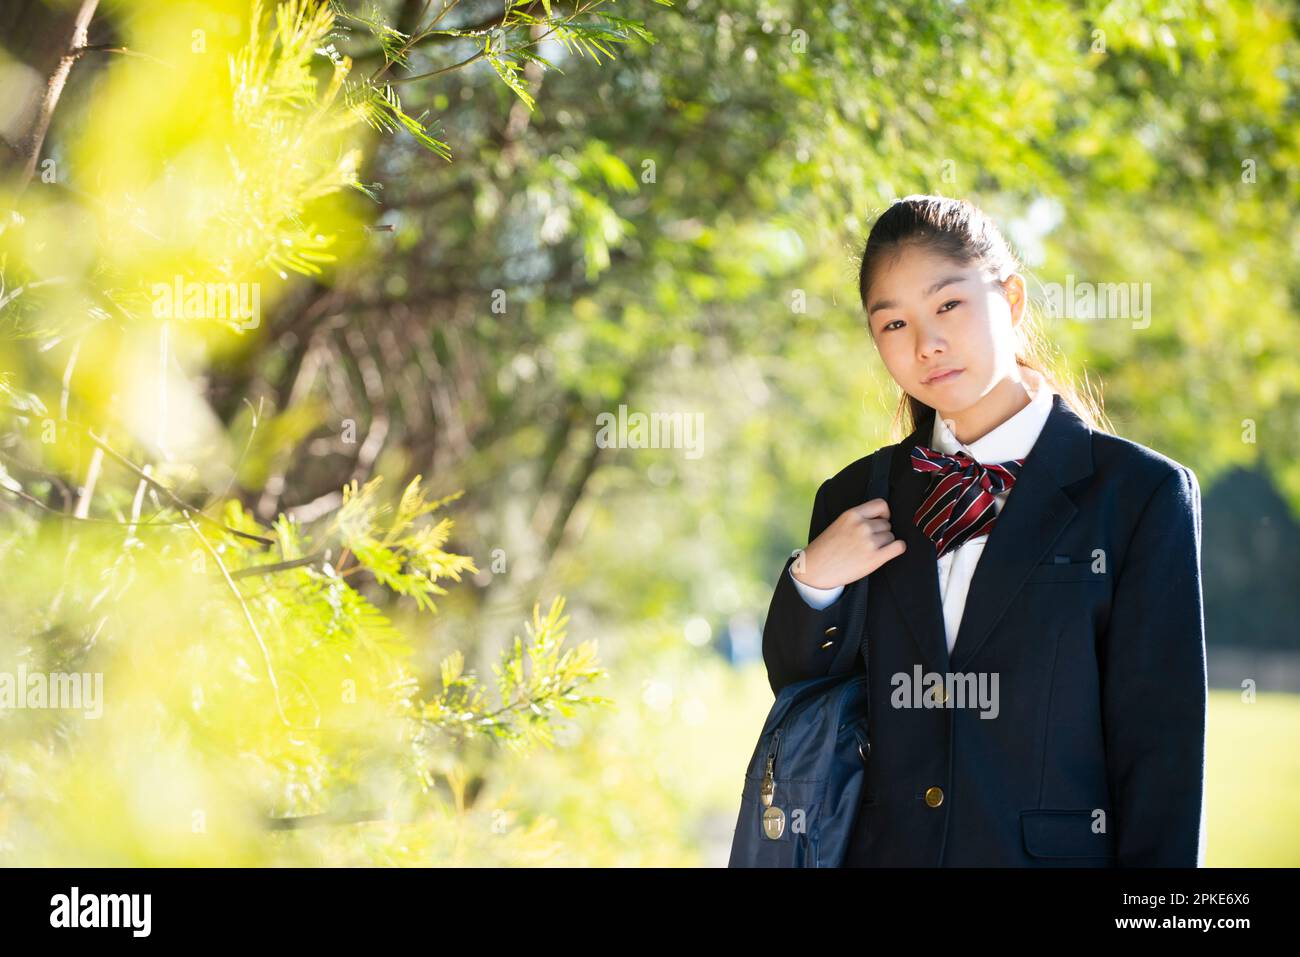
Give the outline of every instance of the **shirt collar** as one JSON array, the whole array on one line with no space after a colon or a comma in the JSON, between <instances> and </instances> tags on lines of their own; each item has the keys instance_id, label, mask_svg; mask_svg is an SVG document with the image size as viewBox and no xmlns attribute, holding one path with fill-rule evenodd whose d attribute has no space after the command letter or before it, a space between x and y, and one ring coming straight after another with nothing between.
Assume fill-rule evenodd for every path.
<instances>
[{"instance_id":1,"label":"shirt collar","mask_svg":"<svg viewBox=\"0 0 1300 957\"><path fill-rule=\"evenodd\" d=\"M1053 407L1053 390L1040 375L1031 371L1024 379L1025 388L1032 394L1030 403L982 437L969 445L960 442L940 417L936 414L932 432L931 447L949 456L962 449L976 461L982 463L997 463L1026 457L1038 438Z\"/></svg>"}]
</instances>

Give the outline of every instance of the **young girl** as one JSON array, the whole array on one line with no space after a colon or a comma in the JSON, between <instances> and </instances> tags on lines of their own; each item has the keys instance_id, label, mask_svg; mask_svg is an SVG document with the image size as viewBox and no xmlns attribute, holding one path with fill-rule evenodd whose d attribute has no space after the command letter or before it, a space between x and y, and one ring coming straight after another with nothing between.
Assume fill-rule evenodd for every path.
<instances>
[{"instance_id":1,"label":"young girl","mask_svg":"<svg viewBox=\"0 0 1300 957\"><path fill-rule=\"evenodd\" d=\"M1203 866L1204 849L1205 642L1200 577L1200 485L1189 467L1100 428L1100 412L1046 371L1027 320L1025 283L1014 255L993 223L968 202L913 195L895 203L875 222L861 262L860 293L873 341L889 373L900 387L911 433L893 449L888 498L863 502L871 456L860 458L823 483L814 498L808 545L786 562L764 627L763 652L772 688L828 674L840 642L868 642L871 698L869 760L846 866ZM844 634L843 587L869 574L871 579L864 634Z\"/></svg>"}]
</instances>

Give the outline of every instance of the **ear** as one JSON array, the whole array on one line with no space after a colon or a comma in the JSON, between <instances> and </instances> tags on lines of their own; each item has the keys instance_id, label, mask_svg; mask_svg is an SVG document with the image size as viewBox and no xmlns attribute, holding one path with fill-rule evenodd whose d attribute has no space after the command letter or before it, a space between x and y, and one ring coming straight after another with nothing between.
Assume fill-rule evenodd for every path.
<instances>
[{"instance_id":1,"label":"ear","mask_svg":"<svg viewBox=\"0 0 1300 957\"><path fill-rule=\"evenodd\" d=\"M1027 301L1025 280L1021 274L1012 272L1002 283L1004 292L1009 304L1012 324L1013 328L1017 326L1026 314Z\"/></svg>"}]
</instances>

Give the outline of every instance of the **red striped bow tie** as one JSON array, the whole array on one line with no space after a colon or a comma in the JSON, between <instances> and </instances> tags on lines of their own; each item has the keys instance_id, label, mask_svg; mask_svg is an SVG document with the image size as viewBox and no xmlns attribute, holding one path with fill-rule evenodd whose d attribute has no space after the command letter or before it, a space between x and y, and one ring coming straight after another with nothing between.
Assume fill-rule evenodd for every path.
<instances>
[{"instance_id":1,"label":"red striped bow tie","mask_svg":"<svg viewBox=\"0 0 1300 957\"><path fill-rule=\"evenodd\" d=\"M1023 458L996 464L981 464L962 450L951 456L925 446L916 446L911 453L911 465L916 472L932 474L930 487L914 518L916 526L935 543L938 557L981 535L991 532L997 517L994 495L1013 488L1024 462Z\"/></svg>"}]
</instances>

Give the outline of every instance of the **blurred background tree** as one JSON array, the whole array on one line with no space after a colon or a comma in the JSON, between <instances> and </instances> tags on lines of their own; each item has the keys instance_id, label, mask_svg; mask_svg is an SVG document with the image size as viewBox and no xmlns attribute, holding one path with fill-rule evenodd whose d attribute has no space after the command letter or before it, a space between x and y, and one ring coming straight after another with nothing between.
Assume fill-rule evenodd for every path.
<instances>
[{"instance_id":1,"label":"blurred background tree","mask_svg":"<svg viewBox=\"0 0 1300 957\"><path fill-rule=\"evenodd\" d=\"M594 641L566 650L562 599L534 609L527 639L502 650L489 688L451 651L424 688L409 661L416 644L380 608L400 597L432 613L444 579L478 571L471 557L444 551L454 523L426 519L462 493L430 500L415 474L392 496L377 473L342 481L334 505L307 518L272 509L262 523L237 497L266 493L258 457L316 416L310 402L262 417L263 403L244 400L239 421L223 422L208 404L203 380L216 357L245 348L295 275L321 278L340 253L355 255L364 226L341 192L373 193L359 178L361 130L401 131L445 161L449 152L384 79L385 66L402 62L411 38L370 17L357 20L382 43L385 65L364 76L330 41L344 35L334 8L315 0L183 7L121 6L122 45L91 42L97 3L86 1L45 17L66 46L48 78L7 64L31 97L9 122L16 132L0 263L10 360L0 379L9 422L1 474L12 519L1 561L9 573L11 622L0 689L6 723L21 746L6 750L2 769L5 847L18 861L173 862L261 861L275 846L262 831L377 819L425 832L505 834L493 850L516 854L530 836L465 816L482 779L463 758L490 743L521 751L553 740L551 722L604 699L585 692L597 676ZM60 151L40 157L72 65L93 52L129 57L104 76ZM72 674L104 679L85 686L71 716L66 701L33 697L25 675ZM483 48L506 75L510 48L493 38ZM529 23L586 34L547 14Z\"/></svg>"},{"instance_id":2,"label":"blurred background tree","mask_svg":"<svg viewBox=\"0 0 1300 957\"><path fill-rule=\"evenodd\" d=\"M412 668L432 688L448 654L481 671L510 649L510 629L546 595L566 594L578 633L603 636L616 711L569 725L555 755L476 754L465 805L508 795L525 811L544 859L575 863L716 863L725 860L744 764L770 698L757 656L757 633L778 570L806 530L814 488L848 462L888 441L898 391L875 356L856 297L856 259L875 215L895 197L919 191L969 197L991 213L1022 251L1041 323L1065 372L1097 383L1117 431L1192 465L1207 491L1206 558L1295 605L1295 565L1261 557L1257 535L1216 539L1209 492L1227 469L1251 468L1294 516L1300 503L1297 427L1297 50L1293 10L1280 4L1233 2L786 3L402 2L329 4L337 17L310 53L318 98L344 56L350 69L333 102L384 138L299 121L310 150L236 124L226 56L248 47L251 12L245 3L133 4L18 4L6 8L4 76L13 114L0 125L32 182L14 201L27 236L5 265L9 291L75 268L104 290L104 268L164 283L184 265L260 256L263 296L257 328L173 329L168 349L190 384L169 386L171 431L158 443L157 379L117 335L124 299L67 306L57 285L40 297L1 297L16 407L30 393L57 409L65 392L91 428L114 419L113 392L144 391L131 438L166 480L196 503L229 494L251 534L270 535L279 521L329 528L350 481L401 491L418 475L436 497L456 494L457 534L474 557L468 585L439 596L437 616L425 622L370 574L359 588L408 637ZM703 456L596 443L597 416L620 408L704 415ZM23 460L51 474L11 472L13 485L71 514L84 499L94 449L70 440ZM1151 320L1048 313L1044 286L1070 282L1150 284ZM1236 774L1212 807L1210 863L1296 863L1300 847L1215 826L1249 795L1251 776ZM402 860L383 833L332 828L287 843L282 853ZM219 179L188 148L196 138L273 166L276 178ZM33 154L25 130L70 47L77 49L42 146ZM336 188L275 221L261 205L318 180L332 174ZM1294 705L1259 728L1261 761L1298 728ZM284 247L266 223L283 223L309 274L297 279L267 251ZM1207 578L1207 619L1232 623L1232 600ZM96 507L130 519L139 477ZM1210 643L1250 641L1253 629L1210 629ZM171 230L141 237L140 206ZM87 5L95 8L81 40L68 41ZM447 846L410 842L421 851L449 860Z\"/></svg>"}]
</instances>

